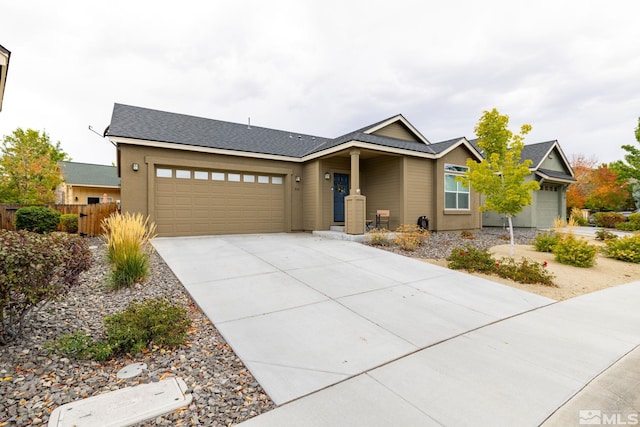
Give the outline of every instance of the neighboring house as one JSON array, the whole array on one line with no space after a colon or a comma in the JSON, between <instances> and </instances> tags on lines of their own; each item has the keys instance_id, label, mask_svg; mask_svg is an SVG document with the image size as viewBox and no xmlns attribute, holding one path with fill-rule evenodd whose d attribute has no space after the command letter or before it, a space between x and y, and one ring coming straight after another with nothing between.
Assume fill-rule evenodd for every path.
<instances>
[{"instance_id":1,"label":"neighboring house","mask_svg":"<svg viewBox=\"0 0 640 427\"><path fill-rule=\"evenodd\" d=\"M522 212L513 217L512 221L514 227L531 228L551 228L556 218L566 218L566 193L568 185L576 181L571 167L558 142L553 141L524 145L521 155L522 160L531 160L529 180L537 179L541 190L533 192L532 204L524 208ZM484 226L506 226L506 218L494 212L488 211L483 213L482 222ZM469 141L475 146L476 140Z\"/></svg>"},{"instance_id":2,"label":"neighboring house","mask_svg":"<svg viewBox=\"0 0 640 427\"><path fill-rule=\"evenodd\" d=\"M2 111L2 108L4 93L9 66L9 62L11 54L7 49L0 45L0 111Z\"/></svg>"},{"instance_id":3,"label":"neighboring house","mask_svg":"<svg viewBox=\"0 0 640 427\"><path fill-rule=\"evenodd\" d=\"M374 220L377 210L389 210L391 230L402 224L415 224L420 216L428 216L432 231L478 229L482 226L479 209L480 195L457 184L455 177L464 173L467 158L482 159L480 153L463 137L432 144L401 114L336 138L327 138L190 116L119 104L115 104L110 125L104 133L118 148L118 172L122 182L121 207L124 211L140 212L156 223L158 235L164 236L328 230L332 226L344 226L347 234L364 234L366 220Z\"/></svg>"},{"instance_id":4,"label":"neighboring house","mask_svg":"<svg viewBox=\"0 0 640 427\"><path fill-rule=\"evenodd\" d=\"M115 166L111 166L61 161L59 166L63 176L63 183L59 185L56 191L56 203L65 204L94 204L106 202L116 202L120 200L120 180Z\"/></svg>"}]
</instances>

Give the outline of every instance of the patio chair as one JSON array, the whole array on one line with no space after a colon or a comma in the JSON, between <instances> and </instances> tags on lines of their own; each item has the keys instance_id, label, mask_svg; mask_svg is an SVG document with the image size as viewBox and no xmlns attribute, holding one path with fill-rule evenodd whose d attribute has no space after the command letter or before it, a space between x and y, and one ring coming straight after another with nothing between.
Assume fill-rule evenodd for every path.
<instances>
[{"instance_id":1,"label":"patio chair","mask_svg":"<svg viewBox=\"0 0 640 427\"><path fill-rule=\"evenodd\" d=\"M384 223L385 227L383 228L389 229L390 211L388 210L377 210L376 214L376 218L375 225L376 223L376 228L381 229Z\"/></svg>"}]
</instances>

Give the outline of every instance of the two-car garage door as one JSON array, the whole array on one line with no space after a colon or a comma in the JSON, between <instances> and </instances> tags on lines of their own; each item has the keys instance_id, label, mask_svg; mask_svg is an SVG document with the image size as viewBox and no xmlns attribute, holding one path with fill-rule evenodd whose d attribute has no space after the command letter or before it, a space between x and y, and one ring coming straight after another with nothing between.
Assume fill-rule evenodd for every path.
<instances>
[{"instance_id":1,"label":"two-car garage door","mask_svg":"<svg viewBox=\"0 0 640 427\"><path fill-rule=\"evenodd\" d=\"M284 177L280 175L246 172L166 167L157 166L155 173L155 219L158 235L163 236L280 232L285 231L285 204Z\"/></svg>"}]
</instances>

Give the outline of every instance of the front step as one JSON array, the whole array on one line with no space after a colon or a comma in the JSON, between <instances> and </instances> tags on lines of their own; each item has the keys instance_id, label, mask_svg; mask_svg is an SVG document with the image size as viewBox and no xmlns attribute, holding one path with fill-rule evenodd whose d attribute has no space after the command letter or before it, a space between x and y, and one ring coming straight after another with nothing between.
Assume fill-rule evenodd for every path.
<instances>
[{"instance_id":1,"label":"front step","mask_svg":"<svg viewBox=\"0 0 640 427\"><path fill-rule=\"evenodd\" d=\"M345 231L345 227L343 226L330 226L330 231L344 232Z\"/></svg>"}]
</instances>

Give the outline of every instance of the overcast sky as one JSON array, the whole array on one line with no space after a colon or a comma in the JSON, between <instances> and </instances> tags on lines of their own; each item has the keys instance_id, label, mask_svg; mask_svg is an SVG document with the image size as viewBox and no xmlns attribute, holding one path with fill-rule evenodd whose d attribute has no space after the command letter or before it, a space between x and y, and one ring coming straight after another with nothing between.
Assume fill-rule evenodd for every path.
<instances>
[{"instance_id":1,"label":"overcast sky","mask_svg":"<svg viewBox=\"0 0 640 427\"><path fill-rule=\"evenodd\" d=\"M89 124L101 134L109 124L114 102L240 123L250 118L253 125L332 138L400 113L433 142L464 136L474 138L473 128L484 110L495 108L510 116L510 128L516 132L524 122L534 126L525 143L559 140L568 158L577 153L606 162L623 158L622 144L635 144L634 132L640 112L640 3L636 0L606 1L481 1L463 0L435 1L331 1L160 1L116 0L74 1L0 0L0 44L12 52L3 108L0 114L0 138L18 127L45 130L53 141L58 141L74 161L102 164L116 162L115 147L88 130Z\"/></svg>"}]
</instances>

